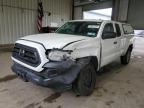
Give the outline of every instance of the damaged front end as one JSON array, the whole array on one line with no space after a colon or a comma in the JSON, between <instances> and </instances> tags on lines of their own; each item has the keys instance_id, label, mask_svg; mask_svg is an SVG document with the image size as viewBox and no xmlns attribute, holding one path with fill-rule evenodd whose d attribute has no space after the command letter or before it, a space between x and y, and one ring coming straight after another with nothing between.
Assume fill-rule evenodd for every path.
<instances>
[{"instance_id":1,"label":"damaged front end","mask_svg":"<svg viewBox=\"0 0 144 108\"><path fill-rule=\"evenodd\" d=\"M80 70L80 66L76 63L75 62L75 61L69 59L65 61L60 61L60 62L58 61L46 63L43 67L45 68L44 72L42 72L45 77L48 78L52 78L54 83L56 84L51 84L52 89L53 88L57 88L57 87L59 88L63 86L71 86L73 81L76 79L78 74L79 74Z\"/></svg>"},{"instance_id":2,"label":"damaged front end","mask_svg":"<svg viewBox=\"0 0 144 108\"><path fill-rule=\"evenodd\" d=\"M72 84L77 77L80 71L80 66L76 61L71 59L69 55L70 53L70 51L50 50L52 51L48 53L48 58L50 61L46 63L43 67L43 71L39 72L34 71L19 64L15 63L14 64L12 67L13 72L14 72L25 81L29 81L39 85L55 89L61 91L69 89L71 89L72 85Z\"/></svg>"}]
</instances>

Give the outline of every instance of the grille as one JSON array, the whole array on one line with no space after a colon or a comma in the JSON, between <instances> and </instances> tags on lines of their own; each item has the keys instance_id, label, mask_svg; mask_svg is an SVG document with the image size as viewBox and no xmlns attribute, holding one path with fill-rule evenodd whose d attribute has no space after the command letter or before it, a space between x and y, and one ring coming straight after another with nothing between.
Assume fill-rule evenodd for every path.
<instances>
[{"instance_id":1,"label":"grille","mask_svg":"<svg viewBox=\"0 0 144 108\"><path fill-rule=\"evenodd\" d=\"M36 48L34 48L27 46L19 44L15 44L15 46L13 50L12 56L20 61L21 61L27 64L35 67L39 65L41 63L40 58L38 52Z\"/></svg>"}]
</instances>

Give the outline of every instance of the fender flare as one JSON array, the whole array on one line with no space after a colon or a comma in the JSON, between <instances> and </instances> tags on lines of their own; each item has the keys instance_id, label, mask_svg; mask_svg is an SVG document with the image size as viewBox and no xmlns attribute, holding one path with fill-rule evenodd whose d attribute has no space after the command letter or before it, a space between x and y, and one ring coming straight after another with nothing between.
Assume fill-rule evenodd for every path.
<instances>
[{"instance_id":1,"label":"fender flare","mask_svg":"<svg viewBox=\"0 0 144 108\"><path fill-rule=\"evenodd\" d=\"M130 44L127 48L122 56L124 56L127 52L128 50L132 51L133 49L133 44Z\"/></svg>"},{"instance_id":2,"label":"fender flare","mask_svg":"<svg viewBox=\"0 0 144 108\"><path fill-rule=\"evenodd\" d=\"M94 67L96 72L97 72L99 68L97 67L99 66L98 63L98 58L95 56L89 56L85 57L77 59L77 62L80 66L82 68L87 65L87 64L91 62Z\"/></svg>"}]
</instances>

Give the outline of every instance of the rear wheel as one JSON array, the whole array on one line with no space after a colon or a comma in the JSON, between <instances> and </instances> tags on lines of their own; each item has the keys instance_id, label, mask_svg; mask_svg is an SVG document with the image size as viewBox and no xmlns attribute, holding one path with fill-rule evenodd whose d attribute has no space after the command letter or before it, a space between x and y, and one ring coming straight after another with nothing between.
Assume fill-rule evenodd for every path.
<instances>
[{"instance_id":1,"label":"rear wheel","mask_svg":"<svg viewBox=\"0 0 144 108\"><path fill-rule=\"evenodd\" d=\"M81 70L79 75L75 82L73 84L73 89L77 95L86 96L90 95L94 90L95 89L96 79L96 73L94 68L92 64L91 63L87 65Z\"/></svg>"},{"instance_id":2,"label":"rear wheel","mask_svg":"<svg viewBox=\"0 0 144 108\"><path fill-rule=\"evenodd\" d=\"M121 63L125 65L129 63L130 61L131 56L131 52L130 48L129 48L124 56L121 56Z\"/></svg>"}]
</instances>

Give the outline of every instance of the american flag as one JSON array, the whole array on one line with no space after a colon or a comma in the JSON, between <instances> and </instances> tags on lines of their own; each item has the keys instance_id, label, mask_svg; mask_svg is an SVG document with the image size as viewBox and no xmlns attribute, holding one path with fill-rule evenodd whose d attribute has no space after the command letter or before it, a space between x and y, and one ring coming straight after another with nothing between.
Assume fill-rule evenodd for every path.
<instances>
[{"instance_id":1,"label":"american flag","mask_svg":"<svg viewBox=\"0 0 144 108\"><path fill-rule=\"evenodd\" d=\"M39 32L40 32L40 31L42 27L43 15L44 17L43 8L42 1L40 0L38 0L38 10L37 8L38 13L37 24L37 28Z\"/></svg>"}]
</instances>

